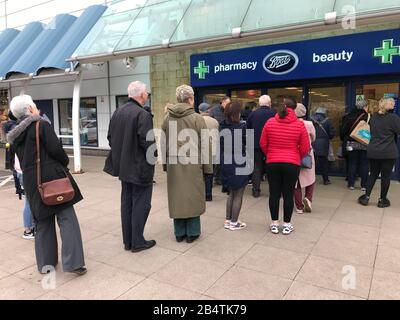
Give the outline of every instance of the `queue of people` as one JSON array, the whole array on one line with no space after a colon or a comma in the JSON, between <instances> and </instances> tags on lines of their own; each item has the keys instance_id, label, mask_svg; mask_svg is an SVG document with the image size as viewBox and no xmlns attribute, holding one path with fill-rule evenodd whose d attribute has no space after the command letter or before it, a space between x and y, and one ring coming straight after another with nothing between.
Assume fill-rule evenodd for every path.
<instances>
[{"instance_id":1,"label":"queue of people","mask_svg":"<svg viewBox=\"0 0 400 320\"><path fill-rule=\"evenodd\" d=\"M193 88L184 84L176 89L176 103L167 105L162 126L161 149L157 151L152 115L143 108L148 98L146 84L136 81L128 86L129 101L114 113L110 122L108 136L110 150L103 171L121 180L121 218L123 245L125 249L134 253L150 249L156 245L156 241L144 239L144 231L151 209L155 164L160 152L167 178L168 205L169 215L173 221L174 235L177 242L192 243L201 237L201 217L206 211L206 201L212 201L213 180L222 185L227 194L224 228L231 231L243 230L247 225L239 219L245 191L250 179L245 169L248 165L243 159L254 151L254 168L251 175L253 197L260 198L262 178L266 173L269 187L269 210L271 217L270 231L274 234L290 235L293 231L292 216L294 210L299 214L312 211L313 196L316 183L316 166L320 167L325 185L330 184L327 165L331 140L336 133L324 107L320 107L308 120L307 108L292 97L286 97L278 107L271 109L271 98L267 95L260 96L259 107L247 114L244 122L241 103L224 96L219 106L213 108L207 103L201 103L196 113ZM47 273L46 266L56 267L58 263L57 238L54 225L56 219L61 230L63 271L82 275L87 272L79 224L73 206L84 198L68 170L68 158L51 126L41 118L38 109L30 96L24 95L13 98L10 108L15 118L14 123L9 123L7 138L16 154L17 164L15 168L23 179L26 201L24 212L26 233L32 231L35 242L36 261L39 272ZM353 190L357 174L361 175L361 188L366 193L357 200L361 205L368 205L377 178L381 174L381 194L377 207L384 208L390 206L388 194L392 169L398 156L397 137L400 133L400 118L390 112L395 106L393 98L383 98L376 113L369 115L367 101L359 101L354 110L343 119L341 133L348 155L348 187ZM44 196L43 185L56 180L71 185L73 196L66 201L62 195L57 197L58 203L49 203ZM367 146L356 140L352 133L362 120L370 125L371 141ZM283 197L283 224L280 223L280 201ZM254 145L248 145L249 135L254 135ZM186 140L180 139L180 132L187 132Z\"/></svg>"}]
</instances>

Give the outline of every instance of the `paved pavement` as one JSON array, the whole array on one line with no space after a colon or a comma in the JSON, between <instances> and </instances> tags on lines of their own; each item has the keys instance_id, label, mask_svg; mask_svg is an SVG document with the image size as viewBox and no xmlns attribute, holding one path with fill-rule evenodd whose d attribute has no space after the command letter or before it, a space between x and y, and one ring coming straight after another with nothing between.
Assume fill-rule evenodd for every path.
<instances>
[{"instance_id":1,"label":"paved pavement","mask_svg":"<svg viewBox=\"0 0 400 320\"><path fill-rule=\"evenodd\" d=\"M267 186L263 185L263 196L257 200L251 197L251 187L246 192L241 219L249 224L245 230L233 232L223 229L226 196L215 189L215 201L208 204L207 211L202 218L203 235L198 241L192 244L175 242L171 220L168 215L166 191L166 176L161 172L157 172L152 209L146 229L146 239L157 239L158 245L151 250L134 254L123 250L119 212L120 187L118 181L102 173L103 158L85 157L83 165L87 172L76 177L86 199L75 207L82 228L88 273L84 277L79 277L56 270L56 288L50 289L52 282L45 279L36 272L33 241L21 239L23 202L18 200L10 186L0 188L0 299L223 299L400 299L400 184L394 183L390 191L392 207L384 210L375 206L378 195L376 189L369 207L360 207L354 200L361 194L359 190L347 191L343 179L333 179L333 186L317 186L313 213L294 216L295 231L291 236L273 235L266 230L270 222L267 212ZM0 150L0 170L4 162L3 150Z\"/></svg>"}]
</instances>

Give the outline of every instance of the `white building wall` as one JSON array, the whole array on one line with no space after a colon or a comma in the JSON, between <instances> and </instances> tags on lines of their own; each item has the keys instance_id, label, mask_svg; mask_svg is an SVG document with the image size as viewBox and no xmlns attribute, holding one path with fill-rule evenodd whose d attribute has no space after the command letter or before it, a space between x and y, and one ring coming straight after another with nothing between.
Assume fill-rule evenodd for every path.
<instances>
[{"instance_id":1,"label":"white building wall","mask_svg":"<svg viewBox=\"0 0 400 320\"><path fill-rule=\"evenodd\" d=\"M118 60L110 62L110 79L108 79L107 64L84 66L82 87L81 92L81 97L96 97L97 105L97 117L99 145L98 149L108 149L107 132L110 119L116 108L116 97L122 95L127 95L127 88L130 82L135 81L143 81L148 87L148 91L151 91L149 57L140 57L135 60L135 67L127 68L123 60ZM74 77L64 77L36 80L34 80L24 88L20 82L11 84L11 98L19 94L23 88L25 93L32 96L34 100L53 100L54 126L56 133L59 134L58 99L72 98L73 94L74 81Z\"/></svg>"}]
</instances>

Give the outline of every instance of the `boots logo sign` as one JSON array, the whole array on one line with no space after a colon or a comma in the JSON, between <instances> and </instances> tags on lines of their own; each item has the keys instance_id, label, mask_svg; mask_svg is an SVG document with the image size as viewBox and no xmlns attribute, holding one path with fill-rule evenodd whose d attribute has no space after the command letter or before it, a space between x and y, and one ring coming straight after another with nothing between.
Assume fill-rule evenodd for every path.
<instances>
[{"instance_id":1,"label":"boots logo sign","mask_svg":"<svg viewBox=\"0 0 400 320\"><path fill-rule=\"evenodd\" d=\"M296 69L299 63L299 59L297 55L293 52L288 50L279 50L273 52L266 56L263 62L263 66L266 71L271 74L276 75L280 75L287 74Z\"/></svg>"}]
</instances>

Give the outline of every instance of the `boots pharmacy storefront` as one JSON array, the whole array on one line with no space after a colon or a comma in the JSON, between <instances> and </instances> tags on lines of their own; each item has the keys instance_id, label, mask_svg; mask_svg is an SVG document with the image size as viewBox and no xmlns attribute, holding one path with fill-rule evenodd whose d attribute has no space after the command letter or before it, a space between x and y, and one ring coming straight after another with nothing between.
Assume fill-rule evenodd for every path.
<instances>
[{"instance_id":1,"label":"boots pharmacy storefront","mask_svg":"<svg viewBox=\"0 0 400 320\"><path fill-rule=\"evenodd\" d=\"M368 99L371 104L376 103L384 96L394 97L396 101L395 113L400 114L397 101L400 87L400 30L386 30L382 31L363 33L297 42L194 55L191 58L191 84L196 90L197 101L204 101L215 105L224 94L242 102L244 107L254 104L262 94L270 94L274 107L287 95L294 96L297 100L307 106L309 114L313 115L318 107L327 107L328 115L336 129L336 136L332 141L335 153L342 146L339 134L342 117L354 107L356 99L363 98ZM338 158L331 166L331 172L335 174L344 174L344 161ZM398 162L393 178L400 180L400 166Z\"/></svg>"}]
</instances>

